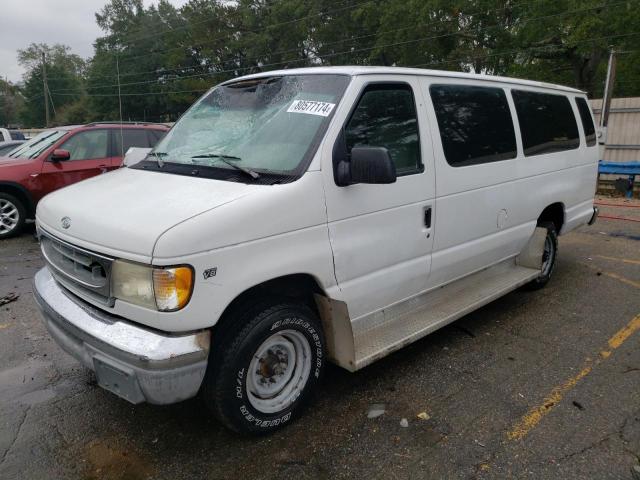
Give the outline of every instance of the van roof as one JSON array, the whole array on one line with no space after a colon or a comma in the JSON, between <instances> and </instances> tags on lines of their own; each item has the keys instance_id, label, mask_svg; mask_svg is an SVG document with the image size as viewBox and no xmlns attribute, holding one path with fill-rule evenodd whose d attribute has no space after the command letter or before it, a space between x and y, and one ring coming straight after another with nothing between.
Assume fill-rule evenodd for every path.
<instances>
[{"instance_id":1,"label":"van roof","mask_svg":"<svg viewBox=\"0 0 640 480\"><path fill-rule=\"evenodd\" d=\"M284 75L321 74L339 74L352 76L380 74L405 75L430 76L497 82L560 90L568 92L585 94L585 92L571 87L536 81L507 77L449 71L399 67L365 66L330 66L328 67L313 67L281 70L269 71L239 77L224 83L229 83L241 80L264 77Z\"/></svg>"}]
</instances>

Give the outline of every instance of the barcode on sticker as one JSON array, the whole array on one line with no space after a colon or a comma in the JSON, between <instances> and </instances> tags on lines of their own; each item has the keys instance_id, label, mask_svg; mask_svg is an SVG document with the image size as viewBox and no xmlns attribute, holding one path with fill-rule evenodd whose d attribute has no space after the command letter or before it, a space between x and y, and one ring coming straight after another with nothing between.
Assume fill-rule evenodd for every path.
<instances>
[{"instance_id":1,"label":"barcode on sticker","mask_svg":"<svg viewBox=\"0 0 640 480\"><path fill-rule=\"evenodd\" d=\"M335 104L326 102L306 100L295 100L288 109L287 112L292 113L300 113L316 115L327 117L331 112L335 106Z\"/></svg>"}]
</instances>

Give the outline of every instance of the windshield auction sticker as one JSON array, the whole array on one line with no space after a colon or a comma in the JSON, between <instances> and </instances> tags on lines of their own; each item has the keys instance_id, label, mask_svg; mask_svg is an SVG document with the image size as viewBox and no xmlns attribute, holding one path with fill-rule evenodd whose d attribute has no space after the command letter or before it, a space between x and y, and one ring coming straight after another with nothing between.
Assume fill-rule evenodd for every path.
<instances>
[{"instance_id":1,"label":"windshield auction sticker","mask_svg":"<svg viewBox=\"0 0 640 480\"><path fill-rule=\"evenodd\" d=\"M335 106L335 104L326 102L306 100L295 100L288 109L287 112L292 113L301 113L322 116L327 118Z\"/></svg>"}]
</instances>

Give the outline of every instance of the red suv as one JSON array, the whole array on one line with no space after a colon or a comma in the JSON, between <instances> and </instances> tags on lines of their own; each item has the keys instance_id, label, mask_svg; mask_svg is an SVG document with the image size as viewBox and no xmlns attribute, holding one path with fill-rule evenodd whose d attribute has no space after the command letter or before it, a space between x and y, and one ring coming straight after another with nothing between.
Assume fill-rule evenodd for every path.
<instances>
[{"instance_id":1,"label":"red suv","mask_svg":"<svg viewBox=\"0 0 640 480\"><path fill-rule=\"evenodd\" d=\"M47 194L57 189L111 170L121 166L123 155L131 147L153 147L165 134L169 128L162 124L139 124L93 123L82 126L60 127L44 131L10 152L8 156L0 157L0 239L16 235L22 228L26 220L34 217L37 202Z\"/></svg>"}]
</instances>

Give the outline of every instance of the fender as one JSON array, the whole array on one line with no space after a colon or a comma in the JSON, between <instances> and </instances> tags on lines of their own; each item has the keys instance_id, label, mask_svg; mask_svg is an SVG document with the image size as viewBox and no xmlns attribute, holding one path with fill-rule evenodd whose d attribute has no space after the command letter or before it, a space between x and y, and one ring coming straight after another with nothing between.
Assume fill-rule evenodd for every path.
<instances>
[{"instance_id":1,"label":"fender","mask_svg":"<svg viewBox=\"0 0 640 480\"><path fill-rule=\"evenodd\" d=\"M10 193L17 190L22 197L26 200L25 208L27 209L27 217L32 219L35 214L35 203L31 194L27 189L20 184L15 182L9 181L0 181L0 191L4 191Z\"/></svg>"}]
</instances>

